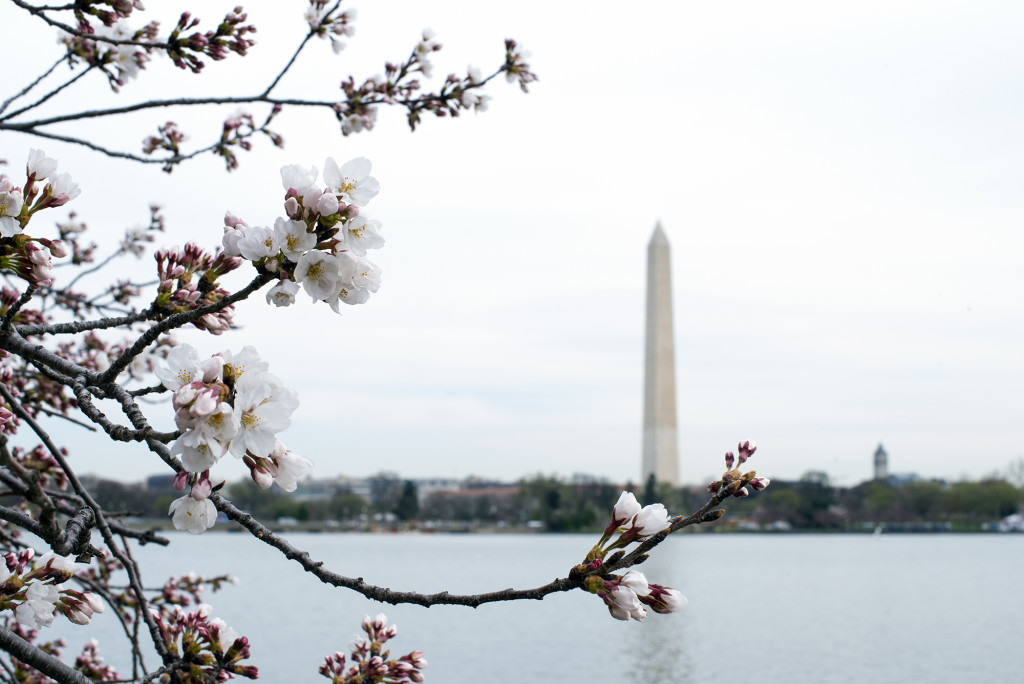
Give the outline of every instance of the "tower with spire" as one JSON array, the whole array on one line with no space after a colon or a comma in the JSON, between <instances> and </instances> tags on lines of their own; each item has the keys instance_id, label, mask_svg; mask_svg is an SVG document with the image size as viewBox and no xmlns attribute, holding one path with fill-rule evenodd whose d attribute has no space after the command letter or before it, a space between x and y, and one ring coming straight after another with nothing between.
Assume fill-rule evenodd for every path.
<instances>
[{"instance_id":1,"label":"tower with spire","mask_svg":"<svg viewBox=\"0 0 1024 684\"><path fill-rule=\"evenodd\" d=\"M883 446L880 442L874 456L874 480L884 480L888 479L888 455Z\"/></svg>"}]
</instances>

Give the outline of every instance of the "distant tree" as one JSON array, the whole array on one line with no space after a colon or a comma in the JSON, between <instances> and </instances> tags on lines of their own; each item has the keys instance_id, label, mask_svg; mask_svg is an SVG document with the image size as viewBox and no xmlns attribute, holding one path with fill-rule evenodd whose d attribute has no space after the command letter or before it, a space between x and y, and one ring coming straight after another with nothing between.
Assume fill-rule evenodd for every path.
<instances>
[{"instance_id":1,"label":"distant tree","mask_svg":"<svg viewBox=\"0 0 1024 684\"><path fill-rule=\"evenodd\" d=\"M875 515L878 520L878 514L889 511L897 500L897 490L893 485L886 481L882 480L874 480L866 484L864 488L863 504L866 509Z\"/></svg>"},{"instance_id":2,"label":"distant tree","mask_svg":"<svg viewBox=\"0 0 1024 684\"><path fill-rule=\"evenodd\" d=\"M916 519L923 521L935 520L943 515L943 504L944 488L941 483L933 481L919 481L908 483L902 487L900 492Z\"/></svg>"},{"instance_id":3,"label":"distant tree","mask_svg":"<svg viewBox=\"0 0 1024 684\"><path fill-rule=\"evenodd\" d=\"M358 519L367 512L368 506L367 502L363 498L356 494L348 492L343 492L332 497L328 504L328 514L335 519L344 521Z\"/></svg>"},{"instance_id":4,"label":"distant tree","mask_svg":"<svg viewBox=\"0 0 1024 684\"><path fill-rule=\"evenodd\" d=\"M814 527L835 528L841 526L842 521L838 517L831 509L837 502L834 489L831 485L828 474L823 471L807 471L797 484L796 490L800 497L798 512L800 519L799 527Z\"/></svg>"},{"instance_id":5,"label":"distant tree","mask_svg":"<svg viewBox=\"0 0 1024 684\"><path fill-rule=\"evenodd\" d=\"M411 481L406 480L402 486L402 490L393 512L403 522L411 520L415 518L419 511L419 504L416 484Z\"/></svg>"},{"instance_id":6,"label":"distant tree","mask_svg":"<svg viewBox=\"0 0 1024 684\"><path fill-rule=\"evenodd\" d=\"M784 522L796 527L805 525L806 521L799 511L801 504L801 496L791 483L785 482L773 481L771 489L767 491L763 497L756 515L758 522L765 524L777 522Z\"/></svg>"},{"instance_id":7,"label":"distant tree","mask_svg":"<svg viewBox=\"0 0 1024 684\"><path fill-rule=\"evenodd\" d=\"M1004 480L990 479L979 482L961 482L951 485L947 494L947 507L951 513L958 514L964 519L981 521L1001 518L1016 512L1020 505L1022 496L1020 490Z\"/></svg>"},{"instance_id":8,"label":"distant tree","mask_svg":"<svg viewBox=\"0 0 1024 684\"><path fill-rule=\"evenodd\" d=\"M1007 470L1007 480L1012 484L1018 488L1024 488L1024 457L1020 457L1010 463Z\"/></svg>"},{"instance_id":9,"label":"distant tree","mask_svg":"<svg viewBox=\"0 0 1024 684\"><path fill-rule=\"evenodd\" d=\"M651 473L646 480L642 496L642 503L645 505L649 505L661 501L658 497L658 483L655 474Z\"/></svg>"}]
</instances>

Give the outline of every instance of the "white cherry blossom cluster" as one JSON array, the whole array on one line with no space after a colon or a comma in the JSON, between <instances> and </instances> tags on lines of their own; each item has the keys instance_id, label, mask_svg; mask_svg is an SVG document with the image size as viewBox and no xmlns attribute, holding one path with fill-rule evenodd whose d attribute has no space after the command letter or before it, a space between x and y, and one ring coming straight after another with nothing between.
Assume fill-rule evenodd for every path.
<instances>
[{"instance_id":1,"label":"white cherry blossom cluster","mask_svg":"<svg viewBox=\"0 0 1024 684\"><path fill-rule=\"evenodd\" d=\"M6 174L0 174L0 237L10 237L19 234L35 212L42 209L62 206L80 194L80 188L72 179L69 174L57 174L58 160L44 156L45 152L34 148L30 150L26 166L27 179L23 189L16 186Z\"/></svg>"},{"instance_id":2,"label":"white cherry blossom cluster","mask_svg":"<svg viewBox=\"0 0 1024 684\"><path fill-rule=\"evenodd\" d=\"M354 28L352 24L356 17L356 10L350 9L341 12L336 4L330 11L325 9L329 3L328 0L311 0L303 16L312 30L319 38L330 38L332 49L336 54L342 51L346 45L340 38L354 35Z\"/></svg>"},{"instance_id":3,"label":"white cherry blossom cluster","mask_svg":"<svg viewBox=\"0 0 1024 684\"><path fill-rule=\"evenodd\" d=\"M617 531L621 532L619 539L606 549L621 548L634 541L641 540L670 527L670 522L667 510L663 504L657 503L641 507L633 493L623 491L613 509L612 521L606 530L602 542L607 541L613 533Z\"/></svg>"},{"instance_id":4,"label":"white cherry blossom cluster","mask_svg":"<svg viewBox=\"0 0 1024 684\"><path fill-rule=\"evenodd\" d=\"M648 582L642 572L630 570L621 575L606 579L595 577L588 578L587 587L604 601L611 615L618 620L643 620L647 615L648 608L658 613L664 614L683 611L688 603L687 599L677 590Z\"/></svg>"},{"instance_id":5,"label":"white cherry blossom cluster","mask_svg":"<svg viewBox=\"0 0 1024 684\"><path fill-rule=\"evenodd\" d=\"M416 46L414 50L419 66L419 70L425 77L430 78L433 72L433 66L429 59L431 54L441 49L441 44L434 40L435 32L431 29L427 28L422 31L422 38Z\"/></svg>"},{"instance_id":6,"label":"white cherry blossom cluster","mask_svg":"<svg viewBox=\"0 0 1024 684\"><path fill-rule=\"evenodd\" d=\"M150 59L150 51L138 45L109 41L133 41L141 39L152 40L156 37L156 24L151 24L138 31L122 18L89 27L88 35L73 35L63 31L58 31L57 42L65 46L70 60L81 58L92 66L98 66L107 77L111 87L115 92L128 81L137 77L140 71L145 68Z\"/></svg>"},{"instance_id":7,"label":"white cherry blossom cluster","mask_svg":"<svg viewBox=\"0 0 1024 684\"><path fill-rule=\"evenodd\" d=\"M686 598L678 591L661 585L649 583L641 572L629 570L621 575L591 575L584 581L584 587L602 599L613 617L620 620L641 620L646 617L648 608L659 613L681 612L687 605ZM623 491L613 509L612 520L605 530L601 539L588 555L584 570L597 570L602 567L606 554L612 550L624 548L631 543L641 541L670 527L671 521L664 505L657 503L642 507L631 492ZM619 537L612 543L605 545L617 532Z\"/></svg>"},{"instance_id":8,"label":"white cherry blossom cluster","mask_svg":"<svg viewBox=\"0 0 1024 684\"><path fill-rule=\"evenodd\" d=\"M71 621L81 625L88 624L94 614L104 611L104 605L97 594L67 588L65 584L80 567L71 556L61 557L50 551L36 559L32 549L26 549L17 554L9 553L4 555L0 561L0 609L12 609L18 622L30 629L37 629L51 625L58 611Z\"/></svg>"},{"instance_id":9,"label":"white cherry blossom cluster","mask_svg":"<svg viewBox=\"0 0 1024 684\"><path fill-rule=\"evenodd\" d=\"M50 285L52 270L51 256L62 257L69 254L62 241L31 237L23 232L33 215L40 210L62 206L80 194L80 189L68 174L57 174L58 162L39 149L31 149L26 163L26 181L23 187L18 187L6 174L0 174L0 238L15 238L0 245L0 269L12 271L35 286Z\"/></svg>"},{"instance_id":10,"label":"white cherry blossom cluster","mask_svg":"<svg viewBox=\"0 0 1024 684\"><path fill-rule=\"evenodd\" d=\"M284 491L294 491L298 480L312 470L311 462L287 449L275 436L290 425L291 415L298 406L297 394L285 387L278 377L268 372L268 364L261 360L253 347L247 346L235 355L227 350L202 361L197 351L189 345L183 344L168 352L165 366L158 367L156 374L166 388L172 391L176 425L183 434L171 445L171 453L180 455L185 472L178 479L179 488L191 484L190 494L172 502L170 510L176 528L198 534L213 526L217 512L209 498L212 488L209 478L209 469L228 453L242 460L249 469L252 479L264 489L276 482Z\"/></svg>"},{"instance_id":11,"label":"white cherry blossom cluster","mask_svg":"<svg viewBox=\"0 0 1024 684\"><path fill-rule=\"evenodd\" d=\"M329 157L325 163L322 187L317 181L317 168L292 165L281 168L282 182L285 189L285 216L276 220L273 228L248 225L230 213L226 215L223 245L226 254L251 260L257 267L279 276L279 281L266 295L267 301L278 306L291 306L300 287L315 301L325 301L337 313L341 303L353 305L365 302L380 287L380 268L366 258L367 250L379 248L385 243L380 234L380 222L361 215L361 208L379 192L379 183L371 174L371 161L359 157L340 166Z\"/></svg>"}]
</instances>

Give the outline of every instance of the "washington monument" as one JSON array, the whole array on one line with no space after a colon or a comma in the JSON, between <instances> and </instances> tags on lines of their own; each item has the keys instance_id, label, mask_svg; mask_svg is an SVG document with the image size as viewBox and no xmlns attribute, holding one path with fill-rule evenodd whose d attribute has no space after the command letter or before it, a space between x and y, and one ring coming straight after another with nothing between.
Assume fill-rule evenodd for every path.
<instances>
[{"instance_id":1,"label":"washington monument","mask_svg":"<svg viewBox=\"0 0 1024 684\"><path fill-rule=\"evenodd\" d=\"M678 452L671 275L669 243L659 221L648 244L645 351L644 420L642 462L642 482L646 482L651 474L659 481L678 486Z\"/></svg>"}]
</instances>

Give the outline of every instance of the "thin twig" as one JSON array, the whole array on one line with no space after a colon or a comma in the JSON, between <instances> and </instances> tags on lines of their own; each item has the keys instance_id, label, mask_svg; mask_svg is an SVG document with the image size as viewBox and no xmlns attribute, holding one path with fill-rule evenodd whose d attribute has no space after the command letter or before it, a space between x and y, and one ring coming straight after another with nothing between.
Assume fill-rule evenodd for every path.
<instances>
[{"instance_id":1,"label":"thin twig","mask_svg":"<svg viewBox=\"0 0 1024 684\"><path fill-rule=\"evenodd\" d=\"M64 61L64 57L62 56L51 66L31 83L20 91L3 102L0 106L0 114L13 102L20 97L30 92L33 88L50 74Z\"/></svg>"},{"instance_id":2,"label":"thin twig","mask_svg":"<svg viewBox=\"0 0 1024 684\"><path fill-rule=\"evenodd\" d=\"M56 87L51 91L36 101L1 117L0 122L9 119L39 106L89 73L95 66L90 64L86 69L73 76L64 83Z\"/></svg>"},{"instance_id":3,"label":"thin twig","mask_svg":"<svg viewBox=\"0 0 1024 684\"><path fill-rule=\"evenodd\" d=\"M68 421L91 432L96 432L97 428L93 426L56 411L41 406L36 409L40 412L50 416Z\"/></svg>"},{"instance_id":4,"label":"thin twig","mask_svg":"<svg viewBox=\"0 0 1024 684\"><path fill-rule=\"evenodd\" d=\"M224 297L215 303L192 310L171 315L149 328L102 373L90 384L109 385L126 368L133 358L139 354L165 332L187 324L211 313L219 312L238 301L243 300L275 278L271 273L261 273L245 287L230 295Z\"/></svg>"},{"instance_id":5,"label":"thin twig","mask_svg":"<svg viewBox=\"0 0 1024 684\"><path fill-rule=\"evenodd\" d=\"M0 325L0 333L8 331L11 327L14 318L18 312L32 297L37 289L34 285L29 284L19 298L8 310L5 314Z\"/></svg>"}]
</instances>

